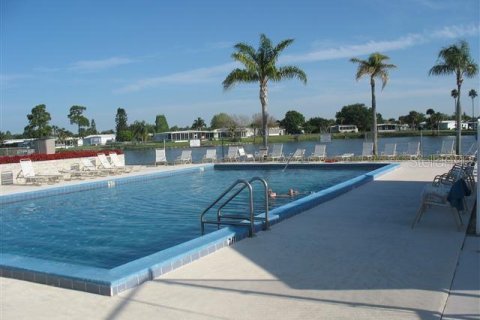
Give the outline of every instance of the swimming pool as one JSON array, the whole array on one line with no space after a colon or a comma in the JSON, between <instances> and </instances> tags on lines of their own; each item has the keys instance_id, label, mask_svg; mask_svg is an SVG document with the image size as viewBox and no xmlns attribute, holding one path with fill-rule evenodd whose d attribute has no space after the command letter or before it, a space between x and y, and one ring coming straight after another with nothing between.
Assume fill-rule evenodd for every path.
<instances>
[{"instance_id":1,"label":"swimming pool","mask_svg":"<svg viewBox=\"0 0 480 320\"><path fill-rule=\"evenodd\" d=\"M177 247L188 248L189 253L197 247L197 255L191 253L188 259L181 258L181 265L212 250L210 240L214 240L214 249L230 244L234 240L245 236L245 231L238 228L226 228L195 240L200 234L199 214L206 207L233 181L239 178L264 177L276 193L286 193L290 187L306 193L295 198L280 198L271 203L271 216L281 218L278 209L287 208L284 216L306 209L307 204L314 205L316 196L328 187L364 177L366 173L383 165L293 165L282 173L283 166L261 166L257 165L237 166L208 166L171 173L161 173L145 176L118 179L101 183L88 183L81 186L21 196L2 197L2 234L1 238L2 256L2 275L14 276L14 272L21 272L23 279L28 280L38 274L47 274L39 282L49 284L49 274L61 276L50 280L55 285L60 285L62 277L68 278L67 287L109 295L131 286L127 281L142 283L136 271L150 268L175 255ZM232 211L241 206L244 199L240 198L233 203ZM169 264L171 270L180 263L172 260ZM88 290L89 280L99 287ZM135 269L136 280L132 281L131 272ZM261 212L262 206L256 204L257 213ZM261 203L263 199L257 197L256 202ZM166 271L162 264L161 273ZM196 240L200 241L198 245L193 244ZM77 280L81 283L75 288Z\"/></svg>"}]
</instances>

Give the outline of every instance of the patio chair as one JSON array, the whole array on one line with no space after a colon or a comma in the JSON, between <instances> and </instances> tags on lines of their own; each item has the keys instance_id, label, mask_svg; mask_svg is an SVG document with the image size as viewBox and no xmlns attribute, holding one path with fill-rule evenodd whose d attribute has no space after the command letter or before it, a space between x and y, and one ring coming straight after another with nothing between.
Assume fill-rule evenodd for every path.
<instances>
[{"instance_id":1,"label":"patio chair","mask_svg":"<svg viewBox=\"0 0 480 320\"><path fill-rule=\"evenodd\" d=\"M395 159L396 155L396 143L388 143L384 145L384 150L381 154L381 156L387 159Z\"/></svg>"},{"instance_id":2,"label":"patio chair","mask_svg":"<svg viewBox=\"0 0 480 320\"><path fill-rule=\"evenodd\" d=\"M442 141L442 144L440 152L438 154L439 157L443 159L450 159L455 158L454 143L456 142L452 139L453 140L446 140Z\"/></svg>"},{"instance_id":3,"label":"patio chair","mask_svg":"<svg viewBox=\"0 0 480 320\"><path fill-rule=\"evenodd\" d=\"M422 198L419 210L412 224L412 229L420 221L426 209L431 206L437 206L446 207L452 210L458 229L460 230L463 224L462 218L460 212L468 210L468 207L466 197L472 195L472 185L470 181L473 170L471 170L474 164L463 165L455 164L449 172L435 177L432 183L425 186L422 192Z\"/></svg>"},{"instance_id":4,"label":"patio chair","mask_svg":"<svg viewBox=\"0 0 480 320\"><path fill-rule=\"evenodd\" d=\"M97 173L93 171L85 170L81 170L80 168L80 164L75 164L71 165L70 169L62 169L58 171L62 174L68 174L72 179L75 178L81 179L85 177L93 178L93 177L97 176Z\"/></svg>"},{"instance_id":5,"label":"patio chair","mask_svg":"<svg viewBox=\"0 0 480 320\"><path fill-rule=\"evenodd\" d=\"M255 161L255 158L253 154L246 153L246 150L245 152L244 147L239 147L238 150L238 154L240 159L244 161Z\"/></svg>"},{"instance_id":6,"label":"patio chair","mask_svg":"<svg viewBox=\"0 0 480 320\"><path fill-rule=\"evenodd\" d=\"M36 174L36 173L33 167L32 161L29 159L21 159L20 161L21 171L18 173L17 178L18 180L20 178L25 180L25 183L29 183L29 182L38 184L45 183L54 183L59 181L65 177L61 174Z\"/></svg>"},{"instance_id":7,"label":"patio chair","mask_svg":"<svg viewBox=\"0 0 480 320\"><path fill-rule=\"evenodd\" d=\"M185 164L192 163L192 150L188 149L190 150L182 150L181 154L174 162L175 164L179 163L181 164Z\"/></svg>"},{"instance_id":8,"label":"patio chair","mask_svg":"<svg viewBox=\"0 0 480 320\"><path fill-rule=\"evenodd\" d=\"M108 160L105 154L101 153L100 153L98 154L97 155L97 159L99 159L101 168L107 170L108 170L112 173L120 173L125 170L121 168L114 167Z\"/></svg>"},{"instance_id":9,"label":"patio chair","mask_svg":"<svg viewBox=\"0 0 480 320\"><path fill-rule=\"evenodd\" d=\"M164 149L155 149L155 167L157 164L161 164L168 165L168 164L166 156L166 150Z\"/></svg>"},{"instance_id":10,"label":"patio chair","mask_svg":"<svg viewBox=\"0 0 480 320\"><path fill-rule=\"evenodd\" d=\"M319 144L315 145L313 153L308 157L308 160L313 161L324 161L326 157L326 145L322 144Z\"/></svg>"},{"instance_id":11,"label":"patio chair","mask_svg":"<svg viewBox=\"0 0 480 320\"><path fill-rule=\"evenodd\" d=\"M325 133L320 135L320 142L325 143L331 142L331 134L329 133Z\"/></svg>"},{"instance_id":12,"label":"patio chair","mask_svg":"<svg viewBox=\"0 0 480 320\"><path fill-rule=\"evenodd\" d=\"M237 161L238 159L238 147L236 146L230 146L228 149L227 154L224 158L224 161L231 161L229 162Z\"/></svg>"},{"instance_id":13,"label":"patio chair","mask_svg":"<svg viewBox=\"0 0 480 320\"><path fill-rule=\"evenodd\" d=\"M404 153L404 156L409 158L410 159L418 159L418 158L420 155L420 143L418 142L409 142L408 145L406 153Z\"/></svg>"},{"instance_id":14,"label":"patio chair","mask_svg":"<svg viewBox=\"0 0 480 320\"><path fill-rule=\"evenodd\" d=\"M268 148L260 148L259 151L255 152L254 157L255 159L259 161L265 161L268 155Z\"/></svg>"},{"instance_id":15,"label":"patio chair","mask_svg":"<svg viewBox=\"0 0 480 320\"><path fill-rule=\"evenodd\" d=\"M215 162L217 161L216 150L217 149L207 149L205 154L202 160L202 162Z\"/></svg>"},{"instance_id":16,"label":"patio chair","mask_svg":"<svg viewBox=\"0 0 480 320\"><path fill-rule=\"evenodd\" d=\"M115 173L118 171L114 169L109 169L97 168L95 164L88 158L81 158L82 170L85 171L89 172L93 174L101 176L105 176L109 174L110 173Z\"/></svg>"},{"instance_id":17,"label":"patio chair","mask_svg":"<svg viewBox=\"0 0 480 320\"><path fill-rule=\"evenodd\" d=\"M477 144L475 141L469 148L465 154L463 154L463 160L475 160L477 156Z\"/></svg>"},{"instance_id":18,"label":"patio chair","mask_svg":"<svg viewBox=\"0 0 480 320\"><path fill-rule=\"evenodd\" d=\"M373 142L363 142L362 149L362 160L367 159L372 159L373 157Z\"/></svg>"},{"instance_id":19,"label":"patio chair","mask_svg":"<svg viewBox=\"0 0 480 320\"><path fill-rule=\"evenodd\" d=\"M276 161L280 161L284 159L283 150L283 144L274 144L272 148L272 152L268 154L267 159L267 160Z\"/></svg>"},{"instance_id":20,"label":"patio chair","mask_svg":"<svg viewBox=\"0 0 480 320\"><path fill-rule=\"evenodd\" d=\"M118 169L123 171L127 173L131 172L134 169L132 168L126 167L126 166L123 161L121 161L116 152L110 152L109 155L111 162L114 168L118 168Z\"/></svg>"},{"instance_id":21,"label":"patio chair","mask_svg":"<svg viewBox=\"0 0 480 320\"><path fill-rule=\"evenodd\" d=\"M305 159L305 155L306 149L301 148L297 148L295 152L289 155L288 160L289 161L304 161Z\"/></svg>"}]
</instances>

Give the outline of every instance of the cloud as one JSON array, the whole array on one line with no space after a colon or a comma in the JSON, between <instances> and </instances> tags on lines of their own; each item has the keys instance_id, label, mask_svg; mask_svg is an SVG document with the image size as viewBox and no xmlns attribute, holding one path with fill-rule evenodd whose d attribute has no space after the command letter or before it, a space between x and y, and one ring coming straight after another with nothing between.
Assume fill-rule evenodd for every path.
<instances>
[{"instance_id":1,"label":"cloud","mask_svg":"<svg viewBox=\"0 0 480 320\"><path fill-rule=\"evenodd\" d=\"M34 75L28 74L0 74L0 87L3 91L3 89L11 88L11 87L16 85L22 80L34 78Z\"/></svg>"},{"instance_id":2,"label":"cloud","mask_svg":"<svg viewBox=\"0 0 480 320\"><path fill-rule=\"evenodd\" d=\"M480 34L480 29L478 25L461 25L457 26L447 26L431 32L416 33L403 36L397 39L381 41L376 41L372 40L362 44L354 44L342 46L334 48L320 49L311 51L304 54L294 55L285 55L279 59L281 63L300 62L310 62L327 60L342 59L354 56L369 54L373 52L385 52L404 49L435 40L447 38L447 39L474 36Z\"/></svg>"},{"instance_id":3,"label":"cloud","mask_svg":"<svg viewBox=\"0 0 480 320\"><path fill-rule=\"evenodd\" d=\"M133 83L115 90L114 93L126 93L139 91L143 89L154 87L164 84L195 84L208 82L216 79L220 76L225 76L227 72L232 70L238 65L235 63L228 63L226 64L204 68L200 68L189 71L176 73L164 76L146 78L138 80Z\"/></svg>"},{"instance_id":4,"label":"cloud","mask_svg":"<svg viewBox=\"0 0 480 320\"><path fill-rule=\"evenodd\" d=\"M94 72L115 67L122 65L129 64L135 62L135 60L127 58L117 57L111 57L111 58L100 60L85 60L74 62L68 69L72 71L83 72Z\"/></svg>"},{"instance_id":5,"label":"cloud","mask_svg":"<svg viewBox=\"0 0 480 320\"><path fill-rule=\"evenodd\" d=\"M368 41L368 43L343 46L336 48L322 49L309 52L305 54L295 55L286 55L279 59L281 63L294 62L310 62L326 60L340 59L360 55L369 54L376 51L383 51L381 52L403 49L413 46L425 41L423 37L419 35L412 34L395 40L387 41Z\"/></svg>"},{"instance_id":6,"label":"cloud","mask_svg":"<svg viewBox=\"0 0 480 320\"><path fill-rule=\"evenodd\" d=\"M431 33L430 37L435 38L459 38L478 35L480 32L480 27L477 25L471 25L467 26L447 26L439 30L437 30Z\"/></svg>"}]
</instances>

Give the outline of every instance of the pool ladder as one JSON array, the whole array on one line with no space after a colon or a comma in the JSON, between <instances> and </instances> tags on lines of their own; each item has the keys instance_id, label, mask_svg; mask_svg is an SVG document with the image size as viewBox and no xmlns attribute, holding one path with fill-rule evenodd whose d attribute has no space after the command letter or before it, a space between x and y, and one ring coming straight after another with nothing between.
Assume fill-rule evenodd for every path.
<instances>
[{"instance_id":1,"label":"pool ladder","mask_svg":"<svg viewBox=\"0 0 480 320\"><path fill-rule=\"evenodd\" d=\"M221 225L228 225L245 226L249 228L249 236L252 237L255 233L255 221L259 221L263 222L263 229L266 230L269 228L268 212L268 183L262 178L258 177L254 177L249 180L241 179L237 180L229 187L208 207L200 214L201 228L201 234L203 235L205 231L205 224L216 224L219 229ZM239 195L246 187L248 189L249 197L249 210L248 215L243 214L228 214L222 213L222 209L231 201ZM252 182L256 181L257 181L263 184L265 196L265 217L255 216L254 209L253 193ZM232 195L219 205L216 216L216 220L208 220L205 216L214 206L221 202L222 199L226 198L230 194ZM241 186L237 191L233 192L237 186Z\"/></svg>"}]
</instances>

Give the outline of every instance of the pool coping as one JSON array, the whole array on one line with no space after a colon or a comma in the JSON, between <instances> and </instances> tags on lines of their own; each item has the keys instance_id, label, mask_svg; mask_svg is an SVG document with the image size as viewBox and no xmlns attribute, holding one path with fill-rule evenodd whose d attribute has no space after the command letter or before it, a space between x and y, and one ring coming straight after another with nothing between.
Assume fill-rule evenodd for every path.
<instances>
[{"instance_id":1,"label":"pool coping","mask_svg":"<svg viewBox=\"0 0 480 320\"><path fill-rule=\"evenodd\" d=\"M108 296L113 296L123 291L137 286L146 281L151 280L232 244L248 236L248 229L241 227L227 227L219 230L111 269L98 268L26 257L2 253L0 264L0 276L17 279ZM382 166L374 170L274 209L269 212L270 226L316 206L373 180L382 175L399 167L399 163L335 163L333 164L292 164L291 167L326 167L330 168L341 167ZM56 188L40 191L0 196L0 204L30 199L35 196L46 197L53 194L73 192L96 188L109 187L110 180L120 184L136 181L141 181L156 175L163 177L214 168L213 164L205 164L205 166L165 172L151 173L130 177L118 177L107 180ZM275 166L284 168L285 164L227 164L215 165L219 168L239 168L247 166ZM256 222L255 231L261 230L263 226L261 222ZM26 265L34 268L26 269Z\"/></svg>"}]
</instances>

